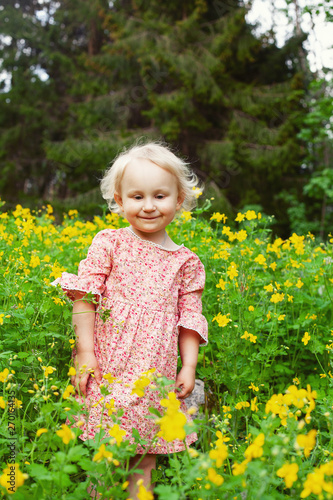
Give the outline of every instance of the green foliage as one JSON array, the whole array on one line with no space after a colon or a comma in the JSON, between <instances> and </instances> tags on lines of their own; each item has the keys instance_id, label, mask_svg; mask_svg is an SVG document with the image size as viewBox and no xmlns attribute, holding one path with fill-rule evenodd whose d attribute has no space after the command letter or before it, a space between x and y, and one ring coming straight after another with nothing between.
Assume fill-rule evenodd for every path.
<instances>
[{"instance_id":1,"label":"green foliage","mask_svg":"<svg viewBox=\"0 0 333 500\"><path fill-rule=\"evenodd\" d=\"M194 422L200 438L190 452L159 458L154 477L157 483L156 492L162 500L178 499L259 498L270 500L304 497L329 499L332 486L332 407L333 403L332 370L332 241L318 245L312 236L293 235L285 240L271 238L271 218L259 213L249 206L237 219L232 230L223 214L215 212L208 223L201 216L211 203L207 203L194 214L185 213L168 228L170 236L197 253L205 265L207 277L202 305L209 324L209 345L200 350L198 373L205 383L208 400L204 410ZM1 212L0 268L4 283L0 291L0 434L2 471L10 461L9 432L14 432L17 491L13 494L6 493L7 472L0 474L0 488L4 499L87 499L87 487L95 486L104 498L128 499L125 482L130 477L129 460L136 452L125 438L119 445L100 434L82 444L79 427L61 427L80 412L78 402L72 397L68 374L75 337L71 323L71 307L63 293L49 284L64 271L75 272L96 232L107 227L121 227L125 223L113 213L85 223L73 209L64 215L62 224L55 224L50 205L36 213L18 206L12 214ZM158 377L153 382L168 393L168 381ZM296 477L291 474L290 466L297 469ZM114 415L114 423L120 422L119 415ZM20 470L30 477L20 477Z\"/></svg>"}]
</instances>

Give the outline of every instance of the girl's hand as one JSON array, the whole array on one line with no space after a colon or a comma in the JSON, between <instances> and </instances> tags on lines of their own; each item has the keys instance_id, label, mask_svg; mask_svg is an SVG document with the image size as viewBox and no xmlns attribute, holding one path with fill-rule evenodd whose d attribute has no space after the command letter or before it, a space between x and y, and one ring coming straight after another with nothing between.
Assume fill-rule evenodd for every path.
<instances>
[{"instance_id":1,"label":"girl's hand","mask_svg":"<svg viewBox=\"0 0 333 500\"><path fill-rule=\"evenodd\" d=\"M71 377L72 384L79 393L86 395L86 390L89 378L92 374L99 385L102 381L102 377L100 369L94 352L89 351L87 352L82 352L76 355L75 359L75 363L76 375Z\"/></svg>"},{"instance_id":2,"label":"girl's hand","mask_svg":"<svg viewBox=\"0 0 333 500\"><path fill-rule=\"evenodd\" d=\"M176 379L175 387L180 389L180 391L176 391L178 398L183 399L187 398L192 392L194 388L195 384L195 369L191 366L183 366L177 376Z\"/></svg>"}]
</instances>

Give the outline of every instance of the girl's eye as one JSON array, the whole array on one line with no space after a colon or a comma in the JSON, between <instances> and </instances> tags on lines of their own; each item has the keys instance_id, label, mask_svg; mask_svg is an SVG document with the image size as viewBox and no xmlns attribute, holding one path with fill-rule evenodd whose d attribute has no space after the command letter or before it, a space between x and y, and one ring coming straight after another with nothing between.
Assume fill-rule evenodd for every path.
<instances>
[{"instance_id":1,"label":"girl's eye","mask_svg":"<svg viewBox=\"0 0 333 500\"><path fill-rule=\"evenodd\" d=\"M142 197L139 195L135 195L134 198L136 200L141 200Z\"/></svg>"},{"instance_id":2,"label":"girl's eye","mask_svg":"<svg viewBox=\"0 0 333 500\"><path fill-rule=\"evenodd\" d=\"M157 195L156 198L159 199L163 199L164 197L164 195L160 194L161 195Z\"/></svg>"}]
</instances>

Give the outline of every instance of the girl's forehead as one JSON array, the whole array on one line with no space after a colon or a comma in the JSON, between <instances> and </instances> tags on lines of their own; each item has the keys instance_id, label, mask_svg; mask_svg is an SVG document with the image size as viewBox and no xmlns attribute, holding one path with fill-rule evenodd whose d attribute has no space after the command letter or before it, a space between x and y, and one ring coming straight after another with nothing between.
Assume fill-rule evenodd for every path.
<instances>
[{"instance_id":1,"label":"girl's forehead","mask_svg":"<svg viewBox=\"0 0 333 500\"><path fill-rule=\"evenodd\" d=\"M155 180L159 182L177 183L177 179L175 175L170 171L166 168L162 167L155 163L147 159L141 158L132 158L124 169L124 173L122 179L122 183L135 182L141 181L146 182L152 182Z\"/></svg>"}]
</instances>

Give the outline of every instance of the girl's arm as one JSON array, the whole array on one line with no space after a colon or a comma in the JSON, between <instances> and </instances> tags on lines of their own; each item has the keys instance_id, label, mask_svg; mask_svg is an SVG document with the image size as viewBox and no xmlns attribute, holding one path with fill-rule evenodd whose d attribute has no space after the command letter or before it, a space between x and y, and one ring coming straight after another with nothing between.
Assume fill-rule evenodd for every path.
<instances>
[{"instance_id":1,"label":"girl's arm","mask_svg":"<svg viewBox=\"0 0 333 500\"><path fill-rule=\"evenodd\" d=\"M176 387L181 389L178 393L178 398L184 399L190 395L194 388L195 384L195 374L198 357L200 338L199 334L196 331L180 327L179 338L179 349L182 363L182 367L176 378Z\"/></svg>"},{"instance_id":2,"label":"girl's arm","mask_svg":"<svg viewBox=\"0 0 333 500\"><path fill-rule=\"evenodd\" d=\"M87 370L93 370L95 379L98 384L100 384L102 380L100 369L94 351L94 335L95 313L95 305L84 300L85 293L76 291L75 294L75 301L73 307L73 324L77 339L76 356L75 361L76 375L72 377L72 384L79 389L82 394L86 395L86 388L90 374Z\"/></svg>"}]
</instances>

